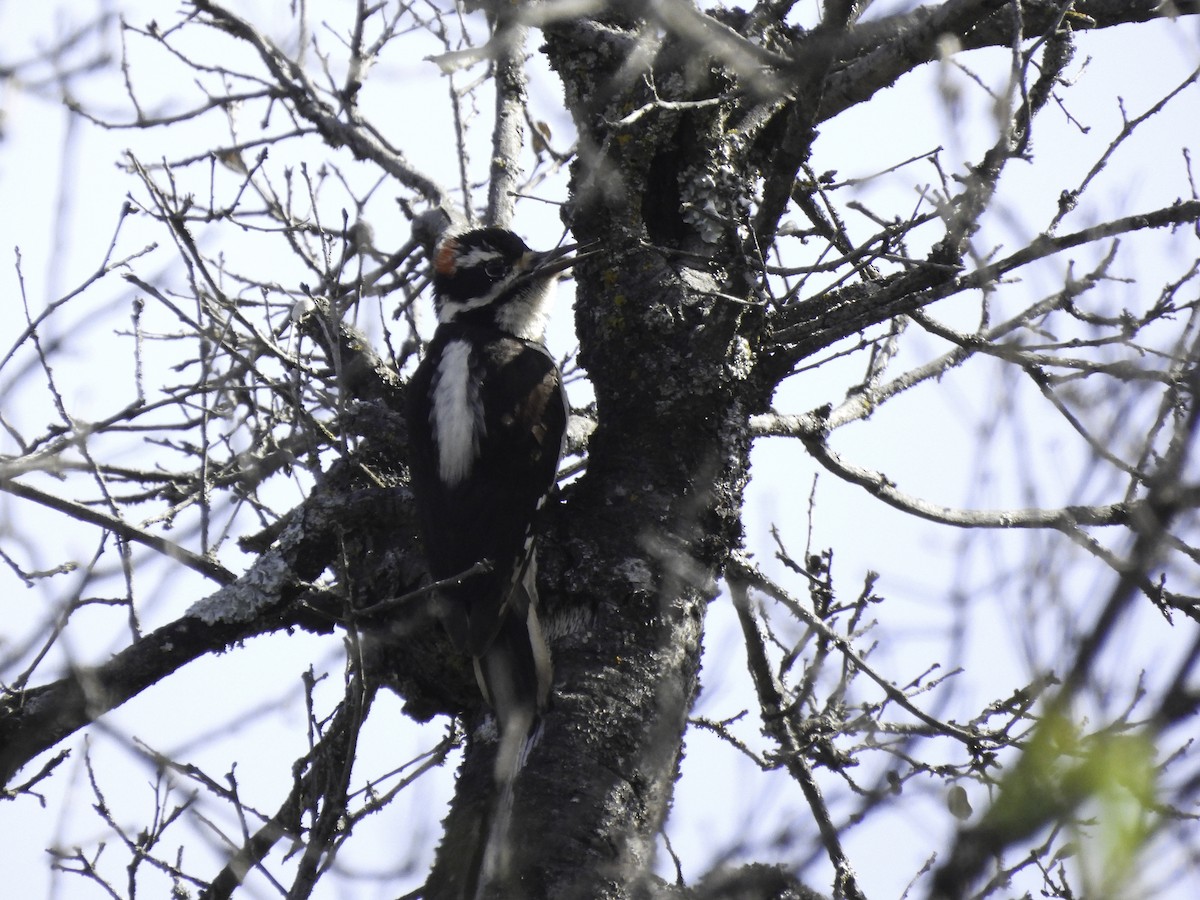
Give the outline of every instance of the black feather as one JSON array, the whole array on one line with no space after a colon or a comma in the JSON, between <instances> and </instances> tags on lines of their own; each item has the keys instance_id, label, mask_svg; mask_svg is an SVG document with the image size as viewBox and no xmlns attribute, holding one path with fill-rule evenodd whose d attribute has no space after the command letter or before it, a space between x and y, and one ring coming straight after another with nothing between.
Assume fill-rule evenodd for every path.
<instances>
[{"instance_id":1,"label":"black feather","mask_svg":"<svg viewBox=\"0 0 1200 900\"><path fill-rule=\"evenodd\" d=\"M459 575L485 559L493 565L490 572L470 576L459 586L443 591L444 623L455 646L475 657L481 687L505 730L510 719L532 719L545 707L549 686L549 658L536 616L536 568L532 529L539 505L555 480L568 414L559 370L546 349L537 342L520 339L479 323L475 314L471 323L451 322L440 325L409 387L412 482L431 573L437 581ZM433 427L434 389L442 353L456 340L470 345L469 377L482 409L482 432L478 437L478 454L466 476L450 486L439 476L438 435Z\"/></svg>"}]
</instances>

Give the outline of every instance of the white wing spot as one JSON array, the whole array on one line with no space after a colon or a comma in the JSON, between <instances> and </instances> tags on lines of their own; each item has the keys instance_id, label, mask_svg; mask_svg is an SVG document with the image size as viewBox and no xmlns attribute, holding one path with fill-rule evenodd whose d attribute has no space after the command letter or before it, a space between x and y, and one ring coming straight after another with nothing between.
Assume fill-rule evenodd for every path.
<instances>
[{"instance_id":1,"label":"white wing spot","mask_svg":"<svg viewBox=\"0 0 1200 900\"><path fill-rule=\"evenodd\" d=\"M467 476L479 454L480 443L484 430L482 403L478 387L470 376L470 344L462 340L455 340L446 345L437 368L433 389L433 401L430 418L437 445L439 474L446 486L455 486Z\"/></svg>"}]
</instances>

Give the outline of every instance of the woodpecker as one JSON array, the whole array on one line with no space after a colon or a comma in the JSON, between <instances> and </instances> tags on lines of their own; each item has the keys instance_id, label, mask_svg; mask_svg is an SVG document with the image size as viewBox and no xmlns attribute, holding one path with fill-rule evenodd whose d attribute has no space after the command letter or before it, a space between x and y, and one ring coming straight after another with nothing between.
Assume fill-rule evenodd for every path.
<instances>
[{"instance_id":1,"label":"woodpecker","mask_svg":"<svg viewBox=\"0 0 1200 900\"><path fill-rule=\"evenodd\" d=\"M455 586L441 591L443 621L454 646L472 656L479 686L495 714L501 739L496 774L516 772L532 729L547 704L551 678L550 657L537 617L534 519L555 482L568 416L561 372L543 342L557 275L580 258L567 255L573 246L537 253L510 231L492 226L442 238L432 260L438 327L407 389L412 486L432 576L439 581L476 569Z\"/></svg>"}]
</instances>

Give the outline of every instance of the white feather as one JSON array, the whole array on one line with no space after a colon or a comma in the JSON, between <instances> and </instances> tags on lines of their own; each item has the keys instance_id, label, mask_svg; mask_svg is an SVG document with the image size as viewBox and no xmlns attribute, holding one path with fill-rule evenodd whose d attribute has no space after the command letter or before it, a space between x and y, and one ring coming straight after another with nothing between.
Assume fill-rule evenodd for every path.
<instances>
[{"instance_id":1,"label":"white feather","mask_svg":"<svg viewBox=\"0 0 1200 900\"><path fill-rule=\"evenodd\" d=\"M554 278L537 279L519 296L501 306L497 311L496 324L504 331L525 340L542 342L544 336L552 302L555 294L556 282Z\"/></svg>"},{"instance_id":2,"label":"white feather","mask_svg":"<svg viewBox=\"0 0 1200 900\"><path fill-rule=\"evenodd\" d=\"M437 368L433 388L433 400L430 417L437 444L439 475L445 484L452 487L461 482L470 472L479 454L480 443L485 427L479 388L470 375L470 344L462 340L454 340L447 344Z\"/></svg>"}]
</instances>

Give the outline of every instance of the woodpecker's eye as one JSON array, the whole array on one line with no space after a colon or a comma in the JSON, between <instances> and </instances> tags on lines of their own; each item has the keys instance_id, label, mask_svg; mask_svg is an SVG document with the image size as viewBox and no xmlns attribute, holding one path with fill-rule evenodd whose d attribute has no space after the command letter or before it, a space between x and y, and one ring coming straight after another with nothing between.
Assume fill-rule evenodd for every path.
<instances>
[{"instance_id":1,"label":"woodpecker's eye","mask_svg":"<svg viewBox=\"0 0 1200 900\"><path fill-rule=\"evenodd\" d=\"M507 267L502 260L493 260L485 265L484 270L488 277L494 280L499 280L504 276Z\"/></svg>"}]
</instances>

